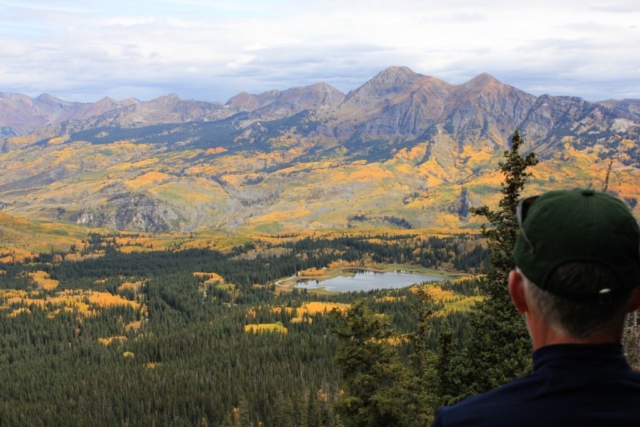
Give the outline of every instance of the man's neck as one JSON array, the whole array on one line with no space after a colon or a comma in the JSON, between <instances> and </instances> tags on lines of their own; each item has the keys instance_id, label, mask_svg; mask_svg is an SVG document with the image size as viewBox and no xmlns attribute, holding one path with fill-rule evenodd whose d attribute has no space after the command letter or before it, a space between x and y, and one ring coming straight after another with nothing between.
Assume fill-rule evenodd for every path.
<instances>
[{"instance_id":1,"label":"man's neck","mask_svg":"<svg viewBox=\"0 0 640 427\"><path fill-rule=\"evenodd\" d=\"M527 314L527 325L532 339L534 351L544 346L560 344L601 344L618 343L621 341L623 325L622 324L612 330L608 330L596 333L586 338L577 338L556 330L536 316L531 316Z\"/></svg>"}]
</instances>

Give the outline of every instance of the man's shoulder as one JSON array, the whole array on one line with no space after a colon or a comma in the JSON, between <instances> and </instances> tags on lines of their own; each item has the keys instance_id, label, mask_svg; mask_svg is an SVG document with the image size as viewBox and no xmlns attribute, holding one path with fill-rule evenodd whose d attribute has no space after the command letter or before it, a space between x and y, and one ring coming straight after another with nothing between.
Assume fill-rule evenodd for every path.
<instances>
[{"instance_id":1,"label":"man's shoulder","mask_svg":"<svg viewBox=\"0 0 640 427\"><path fill-rule=\"evenodd\" d=\"M515 404L526 401L532 398L538 388L535 386L544 380L539 375L531 374L520 379L512 381L487 392L472 396L454 405L441 408L439 412L448 413L461 413L470 414L487 411L494 411L497 406L501 406L510 407Z\"/></svg>"},{"instance_id":2,"label":"man's shoulder","mask_svg":"<svg viewBox=\"0 0 640 427\"><path fill-rule=\"evenodd\" d=\"M466 399L454 405L441 408L437 414L433 427L466 425L483 426L513 425L513 420L521 420L520 425L541 425L550 415L570 411L589 402L598 402L603 393L608 394L607 399L612 403L607 410L619 410L628 412L628 407L640 405L640 373L629 371L615 379L609 376L601 382L592 376L591 379L574 377L575 381L570 378L546 373L536 372L487 392ZM623 397L619 401L614 396ZM600 410L604 408L600 401Z\"/></svg>"}]
</instances>

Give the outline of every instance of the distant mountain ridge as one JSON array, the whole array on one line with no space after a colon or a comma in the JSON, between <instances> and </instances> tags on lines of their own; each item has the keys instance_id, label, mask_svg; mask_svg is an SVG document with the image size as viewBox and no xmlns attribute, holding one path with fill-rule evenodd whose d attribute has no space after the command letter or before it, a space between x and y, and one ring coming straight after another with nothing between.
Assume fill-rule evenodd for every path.
<instances>
[{"instance_id":1,"label":"distant mountain ridge","mask_svg":"<svg viewBox=\"0 0 640 427\"><path fill-rule=\"evenodd\" d=\"M41 218L69 221L89 226L148 231L193 230L203 226L246 227L268 231L291 228L362 227L384 225L410 227L449 227L474 226L467 207L492 202L498 193L497 163L515 128L519 128L527 150L534 150L544 161L537 168L532 189L602 185L607 169L611 165L611 189L637 210L637 194L640 187L640 100L611 100L593 103L577 97L529 94L483 73L458 86L414 72L406 67L389 67L346 95L326 83L257 94L240 93L225 103L184 100L173 94L145 102L133 100L117 101L107 98L93 104L71 103L45 95L33 99L19 94L0 95L0 204L5 211Z\"/></svg>"},{"instance_id":2,"label":"distant mountain ridge","mask_svg":"<svg viewBox=\"0 0 640 427\"><path fill-rule=\"evenodd\" d=\"M180 99L175 93L142 103L132 99L121 101L105 98L95 103L66 102L45 94L33 99L19 94L0 94L0 135L7 137L33 134L37 139L72 134L82 131L105 128L138 128L152 125L221 121L242 113L250 114L235 122L249 126L254 120L269 121L286 118L307 111L323 122L317 130L319 135L337 142L355 138L363 140L429 138L445 133L462 145L490 141L499 147L517 126L528 141L546 148L558 142L557 136L630 132L636 136L640 121L640 100L590 102L580 98L544 95L537 97L500 82L488 74L482 73L464 84L452 85L436 78L415 73L408 68L395 66L385 69L360 87L345 94L324 82L282 91L274 90L255 95L242 92L224 104Z\"/></svg>"},{"instance_id":3,"label":"distant mountain ridge","mask_svg":"<svg viewBox=\"0 0 640 427\"><path fill-rule=\"evenodd\" d=\"M25 95L13 93L0 93L0 136L7 137L25 135L47 126L56 125L69 120L80 120L103 114L108 111L121 108L139 103L134 99L119 101L106 97L95 103L89 103L67 102L47 94L43 94L35 98L31 98Z\"/></svg>"}]
</instances>

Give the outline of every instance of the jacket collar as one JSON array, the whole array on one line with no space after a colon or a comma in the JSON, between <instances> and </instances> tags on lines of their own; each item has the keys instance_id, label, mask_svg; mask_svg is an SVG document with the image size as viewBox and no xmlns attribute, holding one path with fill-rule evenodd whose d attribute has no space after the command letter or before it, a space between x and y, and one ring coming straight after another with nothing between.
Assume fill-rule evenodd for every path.
<instances>
[{"instance_id":1,"label":"jacket collar","mask_svg":"<svg viewBox=\"0 0 640 427\"><path fill-rule=\"evenodd\" d=\"M571 369L588 369L596 364L601 368L615 370L627 370L631 369L627 363L622 349L622 345L618 343L612 344L561 344L545 346L540 348L533 353L533 371L550 367L567 367Z\"/></svg>"}]
</instances>

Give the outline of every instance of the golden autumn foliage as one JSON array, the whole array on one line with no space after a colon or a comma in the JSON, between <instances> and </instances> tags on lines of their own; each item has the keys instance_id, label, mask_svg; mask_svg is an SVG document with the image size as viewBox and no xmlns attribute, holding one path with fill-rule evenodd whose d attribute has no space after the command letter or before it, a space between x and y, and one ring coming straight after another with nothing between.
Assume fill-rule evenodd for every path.
<instances>
[{"instance_id":1,"label":"golden autumn foliage","mask_svg":"<svg viewBox=\"0 0 640 427\"><path fill-rule=\"evenodd\" d=\"M317 396L320 401L327 402L329 401L329 393L324 391L323 389L319 389L317 392Z\"/></svg>"},{"instance_id":2,"label":"golden autumn foliage","mask_svg":"<svg viewBox=\"0 0 640 427\"><path fill-rule=\"evenodd\" d=\"M245 325L244 329L246 333L253 333L255 334L265 332L274 332L288 334L288 329L278 322L277 323L261 324L253 324Z\"/></svg>"},{"instance_id":3,"label":"golden autumn foliage","mask_svg":"<svg viewBox=\"0 0 640 427\"><path fill-rule=\"evenodd\" d=\"M444 305L443 309L435 312L433 315L441 317L454 312L467 312L473 308L477 302L482 301L482 297L477 295L469 296L458 294L451 290L446 290L442 288L442 285L430 283L432 284L421 285L427 292L428 296L432 298L435 303ZM410 289L415 293L418 287L417 286ZM471 280L468 278L462 278L458 281L467 280Z\"/></svg>"},{"instance_id":4,"label":"golden autumn foliage","mask_svg":"<svg viewBox=\"0 0 640 427\"><path fill-rule=\"evenodd\" d=\"M113 336L111 337L103 338L99 338L98 341L102 344L106 346L108 346L115 342L117 343L121 343L127 341L127 337L123 336Z\"/></svg>"},{"instance_id":5,"label":"golden autumn foliage","mask_svg":"<svg viewBox=\"0 0 640 427\"><path fill-rule=\"evenodd\" d=\"M136 330L140 329L142 325L142 321L135 321L131 322L125 326L125 330Z\"/></svg>"},{"instance_id":6,"label":"golden autumn foliage","mask_svg":"<svg viewBox=\"0 0 640 427\"><path fill-rule=\"evenodd\" d=\"M314 315L318 314L327 313L335 309L343 312L350 308L350 304L339 303L321 302L309 302L304 304L298 309L298 313L302 313L310 315Z\"/></svg>"},{"instance_id":7,"label":"golden autumn foliage","mask_svg":"<svg viewBox=\"0 0 640 427\"><path fill-rule=\"evenodd\" d=\"M421 143L410 149L404 148L400 150L394 155L394 159L399 160L404 160L412 162L423 159L427 153L428 147L428 143Z\"/></svg>"},{"instance_id":8,"label":"golden autumn foliage","mask_svg":"<svg viewBox=\"0 0 640 427\"><path fill-rule=\"evenodd\" d=\"M399 346L409 341L409 338L404 336L394 336L383 339L377 339L373 338L369 340L367 341L377 343L386 342L394 346Z\"/></svg>"},{"instance_id":9,"label":"golden autumn foliage","mask_svg":"<svg viewBox=\"0 0 640 427\"><path fill-rule=\"evenodd\" d=\"M392 158L383 162L351 161L336 151L336 157L308 160L299 160L311 142L286 133L271 141L277 149L269 153L226 152L222 147L164 152L153 144L139 144L125 141L104 145L53 140L44 148L47 155L19 146L28 141L24 138L10 138L13 149L0 155L0 182L4 183L34 175L31 171L48 171L58 167L68 178L30 189L28 197L7 195L14 198L0 214L0 230L3 234L0 262L21 261L38 253L67 251L72 244L81 247L88 234L95 231L79 225L43 221L59 206L73 212L81 201L97 212L109 208L109 195L123 193L142 193L176 208L183 217L173 225L178 230L204 230L192 238L189 233L180 233L136 236L132 233L116 237L119 251L124 253L167 249L179 244L181 249L209 247L223 250L251 237L267 239L284 232L309 236L316 231L325 235L351 232L347 227L380 232L394 231L381 221L349 222L347 218L360 214L379 219L387 215L405 219L415 228L409 232L425 235L436 230L443 232L478 232L479 218L461 218L457 210L462 191L467 191L469 205L498 204L501 177L496 166L501 154L493 143L501 138L495 135L475 145L461 145L440 136L394 152ZM554 154L537 166L527 191L533 193L560 187L602 187L609 161L599 156L615 147L609 188L635 205L634 212L640 214L640 204L636 205L640 169L628 165L637 141L620 138L618 146L602 143L585 149L576 138L563 138L564 150ZM212 230L234 223L236 235L217 234ZM103 254L82 255L78 252L64 255L64 261L78 260Z\"/></svg>"},{"instance_id":10,"label":"golden autumn foliage","mask_svg":"<svg viewBox=\"0 0 640 427\"><path fill-rule=\"evenodd\" d=\"M69 136L68 135L64 135L66 136L54 137L48 140L48 144L50 145L54 145L59 144L66 142L69 138Z\"/></svg>"},{"instance_id":11,"label":"golden autumn foliage","mask_svg":"<svg viewBox=\"0 0 640 427\"><path fill-rule=\"evenodd\" d=\"M346 267L361 267L361 262L359 261L353 261L349 262L349 261L338 260L330 263L329 262L328 268L330 269Z\"/></svg>"},{"instance_id":12,"label":"golden autumn foliage","mask_svg":"<svg viewBox=\"0 0 640 427\"><path fill-rule=\"evenodd\" d=\"M148 186L152 185L156 185L160 183L171 179L171 176L164 173L158 172L149 172L135 178L135 179L128 181L124 184L133 189L137 189Z\"/></svg>"},{"instance_id":13,"label":"golden autumn foliage","mask_svg":"<svg viewBox=\"0 0 640 427\"><path fill-rule=\"evenodd\" d=\"M383 162L351 161L339 147L333 157L304 159L309 148L319 142L287 132L270 140L272 152L230 152L222 147L166 151L153 144L142 144L125 141L101 145L52 138L43 151L24 147L31 137L9 138L7 142L13 149L0 154L0 182L5 183L54 170L62 170L67 178L29 189L28 195L5 194L11 199L6 211L32 218L54 218L55 206L71 211L77 210L79 201L98 212L109 207L109 194L140 192L169 205L179 207L182 223L175 221L176 229L214 228L231 224L246 235L261 232L272 234L282 231L325 229L345 229L349 226L367 228L370 224L351 223L346 219L358 213L395 216L405 219L416 228L425 227L454 231L462 227L477 227L478 219L460 217L455 209L464 187L471 205L486 204L494 207L499 198L500 175L496 171L501 152L495 145L502 137L489 133L485 139L475 144L462 144L445 134L419 141L412 147L392 151L393 157ZM610 186L621 198L638 199L639 168L628 165L633 159L636 140L619 138L615 141L606 141L585 149L579 138L563 138L564 149L546 159L536 169L529 188L532 193L560 187L586 187L601 188L608 162L600 157L615 148ZM69 224L63 224L57 235L49 230L43 233L47 239L32 239L37 233L11 233L11 242L0 243L0 249L16 248L15 261L31 255L29 251L44 252L63 243L66 247L81 240ZM151 241L128 244L118 249L125 253L165 247L163 237L161 247ZM195 241L184 244L203 247L205 242ZM81 259L81 255L71 254L68 259ZM233 187L232 192L225 191L225 186ZM12 258L5 255L4 261L11 262ZM640 212L640 204L633 211Z\"/></svg>"},{"instance_id":14,"label":"golden autumn foliage","mask_svg":"<svg viewBox=\"0 0 640 427\"><path fill-rule=\"evenodd\" d=\"M74 312L73 308L69 307L65 307L60 309L56 309L47 313L47 317L50 319L54 319L59 313L63 311L72 313Z\"/></svg>"},{"instance_id":15,"label":"golden autumn foliage","mask_svg":"<svg viewBox=\"0 0 640 427\"><path fill-rule=\"evenodd\" d=\"M19 136L7 138L7 142L12 145L23 145L32 144L36 142L37 142L37 136L35 135L27 135L25 136Z\"/></svg>"},{"instance_id":16,"label":"golden autumn foliage","mask_svg":"<svg viewBox=\"0 0 640 427\"><path fill-rule=\"evenodd\" d=\"M87 291L85 296L90 303L95 305L99 307L106 307L114 305L128 305L135 309L140 309L140 304L134 301L130 301L125 299L118 295L113 295L106 292Z\"/></svg>"},{"instance_id":17,"label":"golden autumn foliage","mask_svg":"<svg viewBox=\"0 0 640 427\"><path fill-rule=\"evenodd\" d=\"M223 147L213 147L215 148L210 148L205 151L206 156L207 155L211 155L220 154L228 151L227 150L227 149Z\"/></svg>"},{"instance_id":18,"label":"golden autumn foliage","mask_svg":"<svg viewBox=\"0 0 640 427\"><path fill-rule=\"evenodd\" d=\"M322 269L312 268L311 268L304 270L300 271L300 276L306 277L313 276L323 276L326 274L326 270Z\"/></svg>"},{"instance_id":19,"label":"golden autumn foliage","mask_svg":"<svg viewBox=\"0 0 640 427\"><path fill-rule=\"evenodd\" d=\"M359 168L348 175L348 177L350 180L362 182L374 182L379 181L385 179L393 179L394 175L390 171L383 168L378 165L374 164L369 164L362 167L363 168Z\"/></svg>"},{"instance_id":20,"label":"golden autumn foliage","mask_svg":"<svg viewBox=\"0 0 640 427\"><path fill-rule=\"evenodd\" d=\"M271 312L275 314L280 314L284 309L287 313L291 313L294 309L290 307L283 307L277 306L279 307L272 307ZM250 315L255 318L257 316L257 312L255 308L251 308L248 313L248 315Z\"/></svg>"},{"instance_id":21,"label":"golden autumn foliage","mask_svg":"<svg viewBox=\"0 0 640 427\"><path fill-rule=\"evenodd\" d=\"M145 282L143 281L139 281L135 282L125 282L121 284L118 288L119 291L130 290L137 292L144 286Z\"/></svg>"},{"instance_id":22,"label":"golden autumn foliage","mask_svg":"<svg viewBox=\"0 0 640 427\"><path fill-rule=\"evenodd\" d=\"M127 305L137 310L145 311L146 307L141 306L138 302L126 300L118 295L113 295L106 292L99 292L88 290L65 290L54 294L54 296L43 295L36 291L29 292L21 290L0 290L0 301L4 302L0 305L0 309L8 309L16 305L36 306L42 309L53 306L52 311L53 315L58 314L60 307L67 311L74 311L83 316L91 316L96 314L99 309L111 306Z\"/></svg>"},{"instance_id":23,"label":"golden autumn foliage","mask_svg":"<svg viewBox=\"0 0 640 427\"><path fill-rule=\"evenodd\" d=\"M271 308L271 312L275 314L282 313L283 310L290 314L296 311L297 317L291 319L291 322L296 323L301 323L303 322L312 323L312 319L309 317L319 314L325 314L335 309L343 312L350 308L350 304L323 302L308 302L299 307L294 308L290 307L281 307L279 306ZM248 313L248 317L250 315L255 318L257 316L257 312L255 308L251 308Z\"/></svg>"},{"instance_id":24,"label":"golden autumn foliage","mask_svg":"<svg viewBox=\"0 0 640 427\"><path fill-rule=\"evenodd\" d=\"M9 317L13 318L15 317L22 313L30 313L30 311L28 308L24 307L13 310L11 313L10 313L6 316Z\"/></svg>"},{"instance_id":25,"label":"golden autumn foliage","mask_svg":"<svg viewBox=\"0 0 640 427\"><path fill-rule=\"evenodd\" d=\"M388 296L378 297L380 298L375 298L375 301L379 303L384 302L389 302L394 303L406 300L406 296L399 296L395 297L386 295Z\"/></svg>"},{"instance_id":26,"label":"golden autumn foliage","mask_svg":"<svg viewBox=\"0 0 640 427\"><path fill-rule=\"evenodd\" d=\"M427 286L426 290L429 295L435 302L440 303L446 303L456 299L460 296L451 290L443 290L440 286L436 285L430 285L432 286Z\"/></svg>"},{"instance_id":27,"label":"golden autumn foliage","mask_svg":"<svg viewBox=\"0 0 640 427\"><path fill-rule=\"evenodd\" d=\"M284 221L288 221L307 216L312 212L308 209L301 209L299 210L289 209L285 211L281 211L271 212L255 218L251 218L249 222L252 224L263 223L270 223Z\"/></svg>"},{"instance_id":28,"label":"golden autumn foliage","mask_svg":"<svg viewBox=\"0 0 640 427\"><path fill-rule=\"evenodd\" d=\"M34 281L38 286L46 290L50 290L54 289L59 285L59 281L51 279L47 273L43 271L38 271L31 273L27 273Z\"/></svg>"},{"instance_id":29,"label":"golden autumn foliage","mask_svg":"<svg viewBox=\"0 0 640 427\"><path fill-rule=\"evenodd\" d=\"M212 284L217 282L221 283L225 282L224 278L218 274L213 272L195 272L194 271L193 276L198 278L200 279L204 279L204 283L207 284Z\"/></svg>"},{"instance_id":30,"label":"golden autumn foliage","mask_svg":"<svg viewBox=\"0 0 640 427\"><path fill-rule=\"evenodd\" d=\"M86 229L74 225L40 221L35 221L2 212L0 212L0 234L2 238L0 242L0 250L3 254L0 258L0 262L9 263L17 261L23 261L37 253L50 252L52 247L67 249L73 244L80 246L81 240L87 237Z\"/></svg>"}]
</instances>

